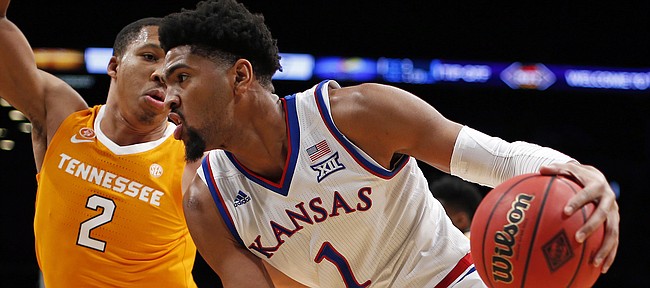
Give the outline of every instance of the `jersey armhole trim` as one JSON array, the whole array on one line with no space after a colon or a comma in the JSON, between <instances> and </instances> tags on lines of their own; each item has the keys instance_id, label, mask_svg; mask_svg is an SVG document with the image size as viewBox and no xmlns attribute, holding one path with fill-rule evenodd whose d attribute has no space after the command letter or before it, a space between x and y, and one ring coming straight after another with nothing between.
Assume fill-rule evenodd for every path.
<instances>
[{"instance_id":1,"label":"jersey armhole trim","mask_svg":"<svg viewBox=\"0 0 650 288\"><path fill-rule=\"evenodd\" d=\"M367 159L357 150L358 148L345 137L338 129L334 123L327 105L324 98L323 89L328 89L328 87L323 87L330 82L326 80L318 84L318 85L314 92L314 96L316 101L316 105L321 116L326 126L335 139L339 142L358 164L372 174L383 179L387 180L392 178L400 172L404 168L411 158L407 155L402 155L399 160L395 162L391 170L386 169L373 163Z\"/></svg>"},{"instance_id":2,"label":"jersey armhole trim","mask_svg":"<svg viewBox=\"0 0 650 288\"><path fill-rule=\"evenodd\" d=\"M202 167L205 179L210 192L215 203L226 225L235 239L243 246L245 246L235 227L234 222L222 197L220 192L219 192L213 176L211 167L210 166L209 155L202 160Z\"/></svg>"}]
</instances>

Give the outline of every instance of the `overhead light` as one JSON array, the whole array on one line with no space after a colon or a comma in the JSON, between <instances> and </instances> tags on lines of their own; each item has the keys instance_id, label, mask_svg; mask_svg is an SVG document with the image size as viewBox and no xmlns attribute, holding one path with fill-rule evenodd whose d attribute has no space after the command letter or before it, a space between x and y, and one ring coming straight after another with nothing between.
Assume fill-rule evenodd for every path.
<instances>
[{"instance_id":1,"label":"overhead light","mask_svg":"<svg viewBox=\"0 0 650 288\"><path fill-rule=\"evenodd\" d=\"M64 48L34 48L34 56L37 67L41 69L59 71L73 71L83 68L84 60L84 55L82 51Z\"/></svg>"},{"instance_id":2,"label":"overhead light","mask_svg":"<svg viewBox=\"0 0 650 288\"><path fill-rule=\"evenodd\" d=\"M11 150L14 148L15 144L15 142L11 140L1 140L0 143L0 149L7 151Z\"/></svg>"},{"instance_id":3,"label":"overhead light","mask_svg":"<svg viewBox=\"0 0 650 288\"><path fill-rule=\"evenodd\" d=\"M90 47L85 49L84 56L86 66L86 70L91 74L106 74L108 65L111 58L113 54L113 49L111 48Z\"/></svg>"},{"instance_id":4,"label":"overhead light","mask_svg":"<svg viewBox=\"0 0 650 288\"><path fill-rule=\"evenodd\" d=\"M10 119L14 121L21 121L26 120L26 118L23 113L17 110L10 110L8 114Z\"/></svg>"},{"instance_id":5,"label":"overhead light","mask_svg":"<svg viewBox=\"0 0 650 288\"><path fill-rule=\"evenodd\" d=\"M5 99L1 98L0 99L0 106L5 107L11 107L11 103L10 105Z\"/></svg>"},{"instance_id":6,"label":"overhead light","mask_svg":"<svg viewBox=\"0 0 650 288\"><path fill-rule=\"evenodd\" d=\"M26 133L31 133L32 129L32 124L28 122L22 122L24 123L19 123L18 127L21 132Z\"/></svg>"}]
</instances>

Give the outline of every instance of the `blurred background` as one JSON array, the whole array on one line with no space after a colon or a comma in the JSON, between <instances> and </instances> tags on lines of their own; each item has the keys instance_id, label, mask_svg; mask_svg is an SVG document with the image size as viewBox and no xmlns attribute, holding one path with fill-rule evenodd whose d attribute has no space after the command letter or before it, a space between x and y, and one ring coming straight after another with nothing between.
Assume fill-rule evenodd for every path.
<instances>
[{"instance_id":1,"label":"blurred background","mask_svg":"<svg viewBox=\"0 0 650 288\"><path fill-rule=\"evenodd\" d=\"M458 0L454 1L280 1L242 1L252 12L263 13L283 56L284 73L278 74L274 82L277 94L283 96L307 89L324 79L337 79L343 86L366 82L386 83L406 89L430 103L448 118L509 141L524 140L557 149L585 163L598 167L607 177L618 196L621 218L621 241L617 258L610 272L600 277L595 287L648 287L642 275L647 271L650 253L643 237L650 231L644 192L648 176L650 89L650 1L545 1L506 3ZM141 17L160 16L194 6L198 1L101 0L97 1L12 1L7 17L21 28L38 54L39 65L68 82L92 105L104 102L109 81L102 58L120 28ZM5 197L1 208L2 236L0 261L1 287L38 287L38 268L34 252L33 219L36 184L28 122L5 103L0 103L0 190ZM199 287L219 287L219 280L199 257L194 273ZM433 168L420 164L431 181L443 175Z\"/></svg>"}]
</instances>

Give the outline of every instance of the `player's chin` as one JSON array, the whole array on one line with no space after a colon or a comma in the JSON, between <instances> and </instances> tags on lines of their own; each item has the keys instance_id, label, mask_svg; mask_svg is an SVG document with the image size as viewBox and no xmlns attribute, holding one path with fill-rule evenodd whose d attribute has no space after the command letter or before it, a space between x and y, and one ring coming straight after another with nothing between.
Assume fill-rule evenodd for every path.
<instances>
[{"instance_id":1,"label":"player's chin","mask_svg":"<svg viewBox=\"0 0 650 288\"><path fill-rule=\"evenodd\" d=\"M185 160L188 162L195 162L201 159L204 153L204 149L199 146L195 145L195 143L193 142L188 142L184 141L185 145Z\"/></svg>"},{"instance_id":2,"label":"player's chin","mask_svg":"<svg viewBox=\"0 0 650 288\"><path fill-rule=\"evenodd\" d=\"M166 114L160 113L156 111L146 110L141 110L138 117L138 121L143 124L150 125L161 125L159 124L164 123L167 121L166 116Z\"/></svg>"},{"instance_id":3,"label":"player's chin","mask_svg":"<svg viewBox=\"0 0 650 288\"><path fill-rule=\"evenodd\" d=\"M144 123L155 124L159 124L163 122L167 122L167 115L169 110L164 108L164 106L152 106L145 102L138 107L139 111L137 112L140 116L139 117L140 122Z\"/></svg>"},{"instance_id":4,"label":"player's chin","mask_svg":"<svg viewBox=\"0 0 650 288\"><path fill-rule=\"evenodd\" d=\"M185 155L186 161L191 162L197 161L197 160L201 159L206 148L206 143L202 137L198 133L191 129L184 130L182 139L185 145Z\"/></svg>"}]
</instances>

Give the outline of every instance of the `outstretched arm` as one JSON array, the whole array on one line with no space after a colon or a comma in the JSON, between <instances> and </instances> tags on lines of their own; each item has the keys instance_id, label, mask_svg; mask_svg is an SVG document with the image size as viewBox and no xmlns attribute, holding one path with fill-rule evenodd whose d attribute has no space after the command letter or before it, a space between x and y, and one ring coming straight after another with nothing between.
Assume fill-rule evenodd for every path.
<instances>
[{"instance_id":1,"label":"outstretched arm","mask_svg":"<svg viewBox=\"0 0 650 288\"><path fill-rule=\"evenodd\" d=\"M0 96L23 113L31 122L34 130L33 135L34 145L37 167L40 168L38 156L43 155L44 151L37 151L37 149L46 149L49 140L60 124L70 113L86 108L87 104L79 94L63 81L37 68L32 50L27 40L21 31L7 17L7 12L10 0L0 0Z\"/></svg>"},{"instance_id":2,"label":"outstretched arm","mask_svg":"<svg viewBox=\"0 0 650 288\"><path fill-rule=\"evenodd\" d=\"M443 171L460 176L464 179L490 186L494 186L510 178L521 174L539 172L549 174L562 174L572 176L585 186L566 205L568 215L590 202L596 202L598 209L575 235L577 241L581 242L595 231L599 225L605 225L605 240L595 258L594 265L602 265L603 274L609 269L615 257L619 240L619 213L614 194L602 173L593 167L581 164L567 156L554 150L525 142L509 142L490 136L448 120L427 103L414 95L403 90L390 86L374 84L366 84L357 86L330 90L330 98L333 118L338 128L354 143L385 168L389 168L396 155L403 154L412 156Z\"/></svg>"},{"instance_id":3,"label":"outstretched arm","mask_svg":"<svg viewBox=\"0 0 650 288\"><path fill-rule=\"evenodd\" d=\"M30 120L33 118L42 118L45 113L43 105L44 99L45 81L37 68L32 50L27 40L22 33L6 16L10 0L0 0L0 95L19 110L23 112ZM25 95L31 95L26 98Z\"/></svg>"}]
</instances>

